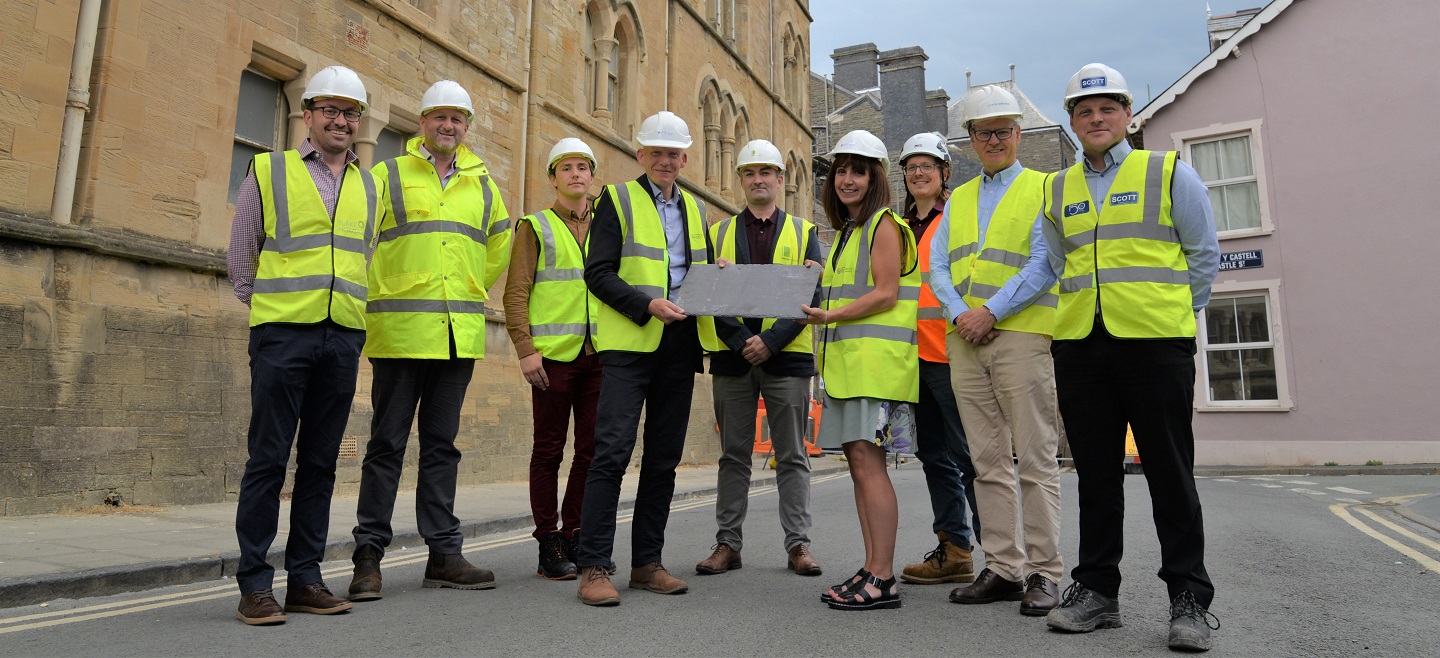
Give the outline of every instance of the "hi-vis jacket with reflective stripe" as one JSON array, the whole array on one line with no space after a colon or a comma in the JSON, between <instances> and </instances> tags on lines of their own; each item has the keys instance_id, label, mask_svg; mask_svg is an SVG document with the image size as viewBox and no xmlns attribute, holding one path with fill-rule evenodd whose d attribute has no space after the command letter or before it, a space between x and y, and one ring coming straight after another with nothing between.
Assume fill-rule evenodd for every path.
<instances>
[{"instance_id":1,"label":"hi-vis jacket with reflective stripe","mask_svg":"<svg viewBox=\"0 0 1440 658\"><path fill-rule=\"evenodd\" d=\"M916 242L911 230L888 209L884 209L854 229L841 250L831 251L822 279L823 307L828 310L849 304L875 288L870 251L875 232L883 221L893 221L901 233L902 267L897 304L889 310L858 319L831 323L822 332L820 370L828 395L835 398L869 398L918 402L919 366L916 320L920 284Z\"/></svg>"},{"instance_id":2,"label":"hi-vis jacket with reflective stripe","mask_svg":"<svg viewBox=\"0 0 1440 658\"><path fill-rule=\"evenodd\" d=\"M1030 256L1031 236L1035 221L1044 203L1046 174L1024 168L1011 184L995 209L988 224L983 244L979 241L978 208L981 177L977 177L958 188L949 201L949 253L952 283L969 308L979 308L1024 267ZM996 323L995 329L1048 335L1052 334L1058 300L1058 287L1053 287L1026 308ZM955 325L947 323L948 329L953 332Z\"/></svg>"},{"instance_id":3,"label":"hi-vis jacket with reflective stripe","mask_svg":"<svg viewBox=\"0 0 1440 658\"><path fill-rule=\"evenodd\" d=\"M778 229L775 239L772 263L779 265L802 265L814 224L808 220L781 212L777 221ZM717 258L725 258L735 262L737 250L736 244L738 231L734 229L738 216L732 216L710 227L711 241L717 251ZM701 315L698 319L700 338L704 349L710 352L721 352L729 349L720 339L716 332L714 318ZM810 325L805 325L797 337L784 346L783 351L789 352L812 353L813 339ZM776 318L765 318L761 324L762 331L769 330L776 322Z\"/></svg>"},{"instance_id":4,"label":"hi-vis jacket with reflective stripe","mask_svg":"<svg viewBox=\"0 0 1440 658\"><path fill-rule=\"evenodd\" d=\"M1083 170L1084 160L1065 170L1052 175L1046 190L1045 215L1061 235L1065 260L1054 339L1082 339L1092 331L1095 314L1101 313L1107 332L1121 338L1191 338L1197 334L1187 264L1172 218L1171 184L1177 153L1134 150L1123 160L1106 198L1097 203L1090 194Z\"/></svg>"},{"instance_id":5,"label":"hi-vis jacket with reflective stripe","mask_svg":"<svg viewBox=\"0 0 1440 658\"><path fill-rule=\"evenodd\" d=\"M419 151L423 136L408 141L406 155L377 164L372 170L381 187L378 242L370 266L365 355L377 358L447 359L450 355L449 344L452 331L457 358L483 358L485 342L484 304L487 292L508 266L511 225L498 189L480 158L461 145L456 155L456 171L442 191L435 168Z\"/></svg>"},{"instance_id":6,"label":"hi-vis jacket with reflective stripe","mask_svg":"<svg viewBox=\"0 0 1440 658\"><path fill-rule=\"evenodd\" d=\"M296 150L256 155L252 162L262 204L265 238L259 257L251 302L250 327L271 322L313 324L329 318L341 326L365 330L364 308L366 301L366 253L375 229L377 190L371 174L354 164L346 164L333 221L308 170Z\"/></svg>"},{"instance_id":7,"label":"hi-vis jacket with reflective stripe","mask_svg":"<svg viewBox=\"0 0 1440 658\"><path fill-rule=\"evenodd\" d=\"M529 223L540 240L534 282L528 298L530 330L534 345L544 358L564 362L573 361L580 353L587 335L593 336L596 332L594 323L599 303L588 291L584 279L586 245L580 244L561 218L549 209L524 217L522 221Z\"/></svg>"},{"instance_id":8,"label":"hi-vis jacket with reflective stripe","mask_svg":"<svg viewBox=\"0 0 1440 658\"><path fill-rule=\"evenodd\" d=\"M670 259L664 227L650 191L635 180L623 184L607 185L604 191L616 208L622 236L621 257L617 273L620 279L653 299L667 299L669 292L669 265ZM664 324L648 316L641 325L602 302L598 306L597 328L593 341L597 351L649 352L658 348ZM709 263L706 235L705 206L677 185L675 190L683 199L690 265Z\"/></svg>"},{"instance_id":9,"label":"hi-vis jacket with reflective stripe","mask_svg":"<svg viewBox=\"0 0 1440 658\"><path fill-rule=\"evenodd\" d=\"M948 327L953 327L944 315L944 311L929 285L931 271L930 266L930 248L940 217L930 221L918 242L921 283L919 291L917 314L918 354L920 359L934 363L948 363L945 344L945 336Z\"/></svg>"}]
</instances>

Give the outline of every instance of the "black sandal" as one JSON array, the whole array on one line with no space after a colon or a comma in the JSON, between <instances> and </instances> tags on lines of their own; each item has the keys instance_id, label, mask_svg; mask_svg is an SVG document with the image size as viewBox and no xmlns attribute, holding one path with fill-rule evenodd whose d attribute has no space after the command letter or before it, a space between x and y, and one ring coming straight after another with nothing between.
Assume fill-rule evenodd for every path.
<instances>
[{"instance_id":1,"label":"black sandal","mask_svg":"<svg viewBox=\"0 0 1440 658\"><path fill-rule=\"evenodd\" d=\"M837 599L826 595L833 594L837 597L842 596L851 590L858 586L863 586L866 581L871 575L867 570L861 568L849 579L841 583L832 586L821 593L820 598L821 602L827 603Z\"/></svg>"},{"instance_id":2,"label":"black sandal","mask_svg":"<svg viewBox=\"0 0 1440 658\"><path fill-rule=\"evenodd\" d=\"M867 574L865 581L858 586L852 588L841 594L838 601L827 601L827 605L834 609L849 610L895 609L903 607L897 583L895 577L882 581L872 574ZM873 585L881 592L878 597L870 595L864 588L865 584Z\"/></svg>"}]
</instances>

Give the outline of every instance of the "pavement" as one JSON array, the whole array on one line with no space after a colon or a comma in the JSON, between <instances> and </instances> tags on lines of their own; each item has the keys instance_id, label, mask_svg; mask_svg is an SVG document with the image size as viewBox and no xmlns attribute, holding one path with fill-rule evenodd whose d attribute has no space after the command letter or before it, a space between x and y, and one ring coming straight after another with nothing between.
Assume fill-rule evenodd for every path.
<instances>
[{"instance_id":1,"label":"pavement","mask_svg":"<svg viewBox=\"0 0 1440 658\"><path fill-rule=\"evenodd\" d=\"M63 599L76 599L233 577L239 562L234 530L235 502L131 512L119 507L114 512L57 514L0 519L0 609ZM462 486L457 490L456 511L466 538L532 527L527 481ZM1197 466L1196 475L1212 477L1270 475L1440 475L1440 465L1414 465L1277 467ZM352 496L337 496L332 504L330 529L325 560L348 560L355 547L351 536L357 499ZM398 495L393 522L395 538L387 554L426 550L416 527L413 490ZM684 467L677 470L675 500L715 495L716 465ZM1429 496L1399 506L1396 513L1440 532L1440 496ZM289 502L282 502L279 532L268 559L280 569L288 528ZM812 459L812 473L817 476L847 470L844 461L828 455ZM622 483L621 510L633 507L637 478L633 468ZM762 468L762 458L757 454L752 472L752 486L774 484L774 471Z\"/></svg>"}]
</instances>

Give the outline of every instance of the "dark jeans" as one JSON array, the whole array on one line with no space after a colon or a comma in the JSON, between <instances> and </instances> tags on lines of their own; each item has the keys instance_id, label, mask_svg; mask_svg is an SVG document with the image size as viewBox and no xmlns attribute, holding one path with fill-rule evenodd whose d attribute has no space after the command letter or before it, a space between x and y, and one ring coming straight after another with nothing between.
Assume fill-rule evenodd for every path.
<instances>
[{"instance_id":1,"label":"dark jeans","mask_svg":"<svg viewBox=\"0 0 1440 658\"><path fill-rule=\"evenodd\" d=\"M1059 405L1079 478L1079 558L1071 577L1093 591L1113 597L1119 594L1124 513L1123 458L1127 422L1133 431L1150 494L1153 516L1161 549L1161 567L1157 575L1166 583L1171 599L1188 590L1201 605L1208 607L1215 591L1203 564L1204 540L1202 512L1193 477L1194 445L1191 423L1195 378L1194 339L1129 340L1111 337L1097 321L1095 330L1083 340L1056 340L1052 345Z\"/></svg>"},{"instance_id":2,"label":"dark jeans","mask_svg":"<svg viewBox=\"0 0 1440 658\"><path fill-rule=\"evenodd\" d=\"M391 521L406 449L418 405L419 470L416 488L416 518L419 532L433 553L460 554L463 544L458 518L453 513L460 450L455 446L461 409L474 369L474 359L409 359L371 358L374 379L372 386L373 419L372 432L363 461L356 524L353 533L357 548L370 545L382 554L393 538Z\"/></svg>"},{"instance_id":3,"label":"dark jeans","mask_svg":"<svg viewBox=\"0 0 1440 658\"><path fill-rule=\"evenodd\" d=\"M693 392L698 343L694 318L666 326L657 350L648 353L602 352L603 371L595 440L595 456L588 473L582 509L578 562L579 567L601 566L614 568L612 557L621 481L634 450L642 407L645 412L644 445L632 529L632 567L661 561L666 526L675 482L675 470L683 453Z\"/></svg>"},{"instance_id":4,"label":"dark jeans","mask_svg":"<svg viewBox=\"0 0 1440 658\"><path fill-rule=\"evenodd\" d=\"M319 567L325 549L338 452L356 390L359 357L365 336L364 332L345 328L328 321L315 325L265 324L251 328L249 345L252 409L247 441L249 453L239 491L236 519L240 558L236 581L243 594L272 588L274 569L265 559L277 532L281 491L293 442L296 464L285 558L288 586L293 589L322 580Z\"/></svg>"},{"instance_id":5,"label":"dark jeans","mask_svg":"<svg viewBox=\"0 0 1440 658\"><path fill-rule=\"evenodd\" d=\"M981 534L980 518L975 500L974 482L976 475L951 382L949 364L921 361L919 401L915 406L916 438L915 455L921 460L934 516L932 530L937 533L943 531L953 544L971 551L973 538ZM970 523L966 519L967 504L970 512Z\"/></svg>"},{"instance_id":6,"label":"dark jeans","mask_svg":"<svg viewBox=\"0 0 1440 658\"><path fill-rule=\"evenodd\" d=\"M573 361L563 362L543 359L542 364L549 381L548 390L531 388L534 440L530 463L530 502L536 529L533 535L538 538L559 528L568 537L579 529L586 480L595 449L595 432L597 405L600 396L602 368L597 354L580 354ZM557 502L558 477L573 411L574 418L574 451L562 504Z\"/></svg>"}]
</instances>

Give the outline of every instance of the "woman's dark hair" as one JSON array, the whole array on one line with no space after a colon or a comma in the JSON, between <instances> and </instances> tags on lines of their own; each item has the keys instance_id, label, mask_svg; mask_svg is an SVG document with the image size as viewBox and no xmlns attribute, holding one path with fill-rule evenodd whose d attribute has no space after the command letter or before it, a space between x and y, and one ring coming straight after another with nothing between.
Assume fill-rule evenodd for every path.
<instances>
[{"instance_id":1,"label":"woman's dark hair","mask_svg":"<svg viewBox=\"0 0 1440 658\"><path fill-rule=\"evenodd\" d=\"M941 173L942 185L939 197L940 202L948 199L949 191L949 180L951 173L950 164L928 154L914 154L901 162L902 172L902 182L905 186L905 196L902 211L904 215L909 216L923 217L918 208L914 208L917 201L909 189L908 178L902 171L906 161L921 155L934 161L937 167L937 173ZM924 212L928 213L930 209L926 208Z\"/></svg>"},{"instance_id":2,"label":"woman's dark hair","mask_svg":"<svg viewBox=\"0 0 1440 658\"><path fill-rule=\"evenodd\" d=\"M847 153L837 154L830 173L825 180L821 191L822 205L832 227L837 230L844 230L847 218L858 223L867 220L881 209L889 206L891 202L891 194L889 182L882 164L878 159ZM835 190L835 173L843 168L866 171L869 179L869 188L860 203L860 217L849 217L848 209L840 200Z\"/></svg>"}]
</instances>

